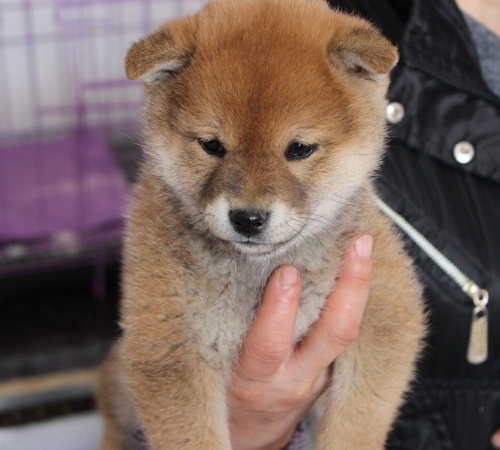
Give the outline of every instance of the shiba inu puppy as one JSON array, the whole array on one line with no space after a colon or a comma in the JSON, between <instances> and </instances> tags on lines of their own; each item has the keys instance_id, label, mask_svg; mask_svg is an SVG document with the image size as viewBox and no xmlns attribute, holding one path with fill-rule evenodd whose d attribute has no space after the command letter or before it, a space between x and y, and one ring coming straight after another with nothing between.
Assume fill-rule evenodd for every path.
<instances>
[{"instance_id":1,"label":"shiba inu puppy","mask_svg":"<svg viewBox=\"0 0 500 450\"><path fill-rule=\"evenodd\" d=\"M397 50L366 21L330 10L323 0L215 0L190 17L169 22L130 48L126 58L127 77L144 81L147 97L145 113L145 160L128 219L124 256L122 320L123 335L105 366L99 403L106 421L103 449L121 449L134 428L142 426L153 449L230 449L225 398L226 386L270 273L281 264L293 264L302 272L303 290L294 338L298 343L319 316L339 268L339 259L352 235L363 232L374 236L374 281L358 339L337 358L332 384L325 393L316 444L319 449L352 450L381 449L411 377L424 329L421 294L410 263L386 219L377 210L371 179L383 155L385 98L389 72L397 60Z\"/></svg>"}]
</instances>

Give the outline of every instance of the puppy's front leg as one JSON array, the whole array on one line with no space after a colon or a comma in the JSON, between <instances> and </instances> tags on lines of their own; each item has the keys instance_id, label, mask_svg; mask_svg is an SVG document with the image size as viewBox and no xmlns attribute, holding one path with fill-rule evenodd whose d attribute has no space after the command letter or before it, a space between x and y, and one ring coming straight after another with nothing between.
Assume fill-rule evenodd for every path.
<instances>
[{"instance_id":1,"label":"puppy's front leg","mask_svg":"<svg viewBox=\"0 0 500 450\"><path fill-rule=\"evenodd\" d=\"M359 358L354 355L353 348L349 348L336 360L334 372L334 385L327 391L326 408L318 430L316 441L318 450L383 450L388 432L394 419L397 408L400 402L400 398L407 380L387 380L382 387L376 380L371 381L361 373L362 369L354 360ZM385 376L382 371L381 376ZM392 387L388 385L393 383Z\"/></svg>"},{"instance_id":2,"label":"puppy's front leg","mask_svg":"<svg viewBox=\"0 0 500 450\"><path fill-rule=\"evenodd\" d=\"M130 352L125 338L124 356L127 366L127 378L138 411L139 419L153 450L199 449L222 450L231 448L227 423L227 416L225 398L225 380L223 374L209 366L193 348L177 343L166 349L150 348L138 352L138 343L134 343L134 350ZM143 358L137 358L137 354L142 354Z\"/></svg>"},{"instance_id":3,"label":"puppy's front leg","mask_svg":"<svg viewBox=\"0 0 500 450\"><path fill-rule=\"evenodd\" d=\"M390 322L381 320L380 313L384 310L369 305L365 314L364 331L363 326L358 340L341 354L335 362L332 385L327 393L326 409L320 424L317 439L317 450L381 450L385 448L385 442L402 400L404 393L409 387L424 328L423 314L419 307L419 298L401 295L401 303L414 303L407 308L408 315L394 314L391 320L396 322L393 327ZM412 321L408 321L406 317L412 317ZM394 312L389 309L389 315Z\"/></svg>"}]
</instances>

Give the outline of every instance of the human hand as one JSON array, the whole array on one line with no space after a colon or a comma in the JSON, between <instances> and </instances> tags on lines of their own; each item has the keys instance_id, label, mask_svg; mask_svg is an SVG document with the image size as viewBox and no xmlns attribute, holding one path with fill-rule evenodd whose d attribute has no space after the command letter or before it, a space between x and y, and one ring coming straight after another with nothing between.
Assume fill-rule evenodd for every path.
<instances>
[{"instance_id":1,"label":"human hand","mask_svg":"<svg viewBox=\"0 0 500 450\"><path fill-rule=\"evenodd\" d=\"M283 448L291 438L298 423L326 387L331 375L331 364L342 351L357 338L370 287L372 272L372 238L368 236L357 236L351 243L343 258L343 266L334 290L329 296L320 318L316 321L303 341L294 348L292 339L301 291L300 273L293 266L284 266L277 269L269 279L253 324L243 343L239 359L228 390L228 404L232 447L239 450L250 449L270 450Z\"/></svg>"},{"instance_id":2,"label":"human hand","mask_svg":"<svg viewBox=\"0 0 500 450\"><path fill-rule=\"evenodd\" d=\"M497 430L495 434L492 437L491 442L494 447L500 449L500 430Z\"/></svg>"}]
</instances>

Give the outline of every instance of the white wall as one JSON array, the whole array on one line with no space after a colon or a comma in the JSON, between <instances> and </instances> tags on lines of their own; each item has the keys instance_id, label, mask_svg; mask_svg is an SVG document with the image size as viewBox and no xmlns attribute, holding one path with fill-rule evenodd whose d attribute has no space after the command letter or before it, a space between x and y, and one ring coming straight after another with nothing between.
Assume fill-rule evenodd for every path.
<instances>
[{"instance_id":1,"label":"white wall","mask_svg":"<svg viewBox=\"0 0 500 450\"><path fill-rule=\"evenodd\" d=\"M60 129L65 130L84 125L91 127L137 119L142 92L139 84L125 80L123 72L123 58L128 47L135 41L165 20L197 10L205 0L0 0L0 143L8 138L26 135L42 138Z\"/></svg>"}]
</instances>

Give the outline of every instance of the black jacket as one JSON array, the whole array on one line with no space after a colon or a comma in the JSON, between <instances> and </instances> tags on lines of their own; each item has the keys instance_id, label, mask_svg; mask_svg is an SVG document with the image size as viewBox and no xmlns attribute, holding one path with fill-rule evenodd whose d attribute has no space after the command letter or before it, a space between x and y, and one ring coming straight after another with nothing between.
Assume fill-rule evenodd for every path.
<instances>
[{"instance_id":1,"label":"black jacket","mask_svg":"<svg viewBox=\"0 0 500 450\"><path fill-rule=\"evenodd\" d=\"M430 333L414 387L389 440L388 449L429 450L491 450L490 437L500 426L500 100L491 93L482 78L476 52L463 16L452 0L381 0L331 0L332 6L364 16L380 27L386 36L399 46L401 60L393 74L388 102L398 102L404 107L404 117L390 128L390 145L378 184L380 196L403 216L466 274L489 292L488 317L489 358L481 365L468 364L466 357L473 307L471 299L409 239L408 248L415 260L423 283L430 320ZM459 162L455 154L459 142L471 143L474 154L469 162Z\"/></svg>"}]
</instances>

